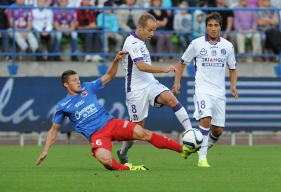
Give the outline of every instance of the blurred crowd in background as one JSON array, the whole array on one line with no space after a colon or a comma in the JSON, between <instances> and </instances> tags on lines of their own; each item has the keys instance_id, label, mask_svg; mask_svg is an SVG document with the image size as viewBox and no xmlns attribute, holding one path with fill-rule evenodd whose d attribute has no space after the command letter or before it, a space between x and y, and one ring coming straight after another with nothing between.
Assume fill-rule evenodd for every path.
<instances>
[{"instance_id":1,"label":"blurred crowd in background","mask_svg":"<svg viewBox=\"0 0 281 192\"><path fill-rule=\"evenodd\" d=\"M100 62L103 58L100 53L116 52L122 49L123 43L128 35L136 29L139 17L145 12L149 12L156 18L158 27L156 31L165 31L160 33L156 33L149 44L154 53L166 53L183 52L188 46L192 39L205 35L205 19L208 13L215 11L220 13L223 20L221 32L221 36L229 40L235 47L236 53L241 54L249 53L255 55L249 58L244 56L237 58L240 62L267 61L276 61L277 58L273 56L266 56L266 54L278 54L281 48L280 19L280 15L277 9L265 10L267 9L255 10L247 8L277 8L281 9L281 0L122 0L46 0L0 0L2 6L4 5L12 7L17 9L0 9L0 24L2 47L2 52L7 53L12 53L11 43L14 38L17 46L17 52L22 53L44 53L44 55L38 55L34 57L38 61L63 61L63 57L59 56L50 56L49 53L58 53L62 52L61 45L65 40L71 45L71 61L78 61L82 59L88 62ZM172 62L174 58L170 56L164 57L158 57L152 59L159 62ZM101 7L121 7L127 9L114 9L102 10ZM225 9L227 10L216 10L216 8L242 8L238 10ZM10 60L12 56L8 54L3 56L3 60ZM83 50L78 50L78 44L82 44ZM78 52L83 53L87 53L82 57L77 55ZM187 7L196 7L196 9L190 11ZM59 5L60 8L56 9L51 8ZM131 9L140 7L148 9ZM161 7L166 9L155 9L155 7ZM201 7L209 7L207 11ZM63 7L70 7L74 9L66 9ZM172 8L176 7L182 8L178 10ZM86 9L78 9L78 7L83 7ZM26 4L30 7L25 8Z\"/></svg>"}]
</instances>

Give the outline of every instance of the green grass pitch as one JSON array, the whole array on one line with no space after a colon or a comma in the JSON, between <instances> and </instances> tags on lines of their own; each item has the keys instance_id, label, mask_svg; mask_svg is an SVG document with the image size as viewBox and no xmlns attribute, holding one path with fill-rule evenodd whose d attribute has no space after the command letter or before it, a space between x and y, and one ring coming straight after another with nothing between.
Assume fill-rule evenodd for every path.
<instances>
[{"instance_id":1,"label":"green grass pitch","mask_svg":"<svg viewBox=\"0 0 281 192\"><path fill-rule=\"evenodd\" d=\"M244 192L272 192L281 190L281 146L237 146L233 147L229 146L216 146L209 151L208 156L208 161L212 168L201 168L197 167L197 161L198 157L195 153L187 160L182 159L178 153L167 150L160 150L150 145L135 145L130 152L130 160L134 165L143 164L149 167L150 171L108 171L95 159L91 155L90 150L90 146L84 145L54 145L50 150L46 159L39 166L35 166L35 162L44 148L43 147L33 146L0 146L0 192L17 192L24 191L29 192L38 191L43 192L47 191L54 192L88 192L92 191L101 192L180 192L188 191L193 192L235 192L239 191ZM121 146L116 144L113 148L113 155L116 159L116 150Z\"/></svg>"}]
</instances>

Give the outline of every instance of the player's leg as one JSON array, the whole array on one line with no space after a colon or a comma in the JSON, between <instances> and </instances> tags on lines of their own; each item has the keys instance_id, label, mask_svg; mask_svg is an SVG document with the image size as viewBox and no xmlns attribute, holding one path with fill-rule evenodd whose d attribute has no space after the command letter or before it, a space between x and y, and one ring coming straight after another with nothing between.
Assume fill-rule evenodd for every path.
<instances>
[{"instance_id":1,"label":"player's leg","mask_svg":"<svg viewBox=\"0 0 281 192\"><path fill-rule=\"evenodd\" d=\"M213 106L212 115L211 126L211 130L209 133L208 149L209 148L210 148L218 141L220 136L223 132L223 128L225 125L225 109L226 101L225 99L215 98L213 100L214 105Z\"/></svg>"},{"instance_id":2,"label":"player's leg","mask_svg":"<svg viewBox=\"0 0 281 192\"><path fill-rule=\"evenodd\" d=\"M111 134L107 134L103 129L101 132L97 132L97 134L93 134L91 138L92 149L92 153L95 158L101 163L103 164L106 169L111 170L130 170L130 168L119 163L113 158L112 157L111 153L112 147L112 142L110 137L108 136Z\"/></svg>"},{"instance_id":3,"label":"player's leg","mask_svg":"<svg viewBox=\"0 0 281 192\"><path fill-rule=\"evenodd\" d=\"M143 89L143 90L134 91L126 94L126 103L129 115L131 121L138 124L143 127L144 127L144 119L147 117L149 104L147 100L148 94L147 89ZM128 141L123 141L122 148L117 150L117 154L120 162L121 163L123 164L128 163L128 153L129 149L133 146L136 141L135 140L132 140Z\"/></svg>"},{"instance_id":4,"label":"player's leg","mask_svg":"<svg viewBox=\"0 0 281 192\"><path fill-rule=\"evenodd\" d=\"M187 112L185 109L173 94L167 87L159 83L156 83L152 85L150 89L150 97L149 95L150 104L155 107L160 107L163 105L169 106L174 112L177 118L184 128L186 130L188 130L192 128L192 126Z\"/></svg>"},{"instance_id":5,"label":"player's leg","mask_svg":"<svg viewBox=\"0 0 281 192\"><path fill-rule=\"evenodd\" d=\"M207 155L208 145L209 133L211 124L212 114L212 103L210 98L209 95L203 94L196 94L198 95L194 95L194 101L195 109L193 117L200 122L199 126L198 130L199 129L203 136L203 140L199 152L199 159L198 166L203 167L209 167L209 166L207 162Z\"/></svg>"},{"instance_id":6,"label":"player's leg","mask_svg":"<svg viewBox=\"0 0 281 192\"><path fill-rule=\"evenodd\" d=\"M172 139L155 133L148 130L144 129L140 126L132 122L131 122L124 120L118 119L116 124L114 129L112 132L112 136L113 136L115 140L119 141L126 140L134 140L132 139L138 140L147 141L149 142L156 147L160 149L168 149L181 153L182 157L186 159L189 155L189 154L194 152L194 150L192 150L186 147L181 145L177 142Z\"/></svg>"}]
</instances>

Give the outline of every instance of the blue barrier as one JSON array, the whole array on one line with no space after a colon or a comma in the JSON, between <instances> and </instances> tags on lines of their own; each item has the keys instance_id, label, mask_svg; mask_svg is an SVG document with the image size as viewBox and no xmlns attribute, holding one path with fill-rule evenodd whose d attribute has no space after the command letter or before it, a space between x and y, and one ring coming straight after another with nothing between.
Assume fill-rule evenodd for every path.
<instances>
[{"instance_id":1,"label":"blue barrier","mask_svg":"<svg viewBox=\"0 0 281 192\"><path fill-rule=\"evenodd\" d=\"M57 102L66 95L66 90L61 86L60 78L34 77L16 77L14 78L0 78L0 131L35 132L39 132L48 131L51 125ZM226 124L225 131L248 131L248 132L260 130L265 131L281 131L281 78L240 78L237 84L239 95L239 99L235 100L231 95L229 91L229 80L227 77L226 90L227 88ZM124 92L125 78L117 77L98 93L99 102L114 116L118 118L128 119L127 109L125 103L125 90ZM149 115L146 121L146 128L155 131L169 132L173 131L182 132L183 128L170 108L164 107L157 109L150 107ZM182 78L181 82L182 88L181 94L175 95L178 99L187 110L193 126L198 127L198 122L192 119L194 107L193 100L193 88L194 78L190 77L188 78ZM159 81L171 89L173 83L173 78L158 78ZM61 132L69 132L74 131L67 119L61 127ZM90 81L98 77L88 78L81 78L81 82Z\"/></svg>"},{"instance_id":2,"label":"blue barrier","mask_svg":"<svg viewBox=\"0 0 281 192\"><path fill-rule=\"evenodd\" d=\"M277 10L279 15L279 29L281 29L280 14L280 8L233 8L201 7L191 7L183 8L175 7L167 8L157 7L153 7L153 9L164 10L171 10L175 11L180 10L187 10L191 12L191 15L197 8L203 11L218 10L226 10L224 11L231 10L231 11L238 10L249 10L258 11ZM30 53L20 54L16 53L16 49L15 38L13 38L13 53L0 53L0 56L5 55L12 56L13 59L12 64L8 65L8 70L11 76L15 75L17 74L18 66L16 63L16 56L20 55L23 56L43 56L45 53ZM264 57L278 56L279 60L278 65L274 67L274 69L276 76L281 76L281 56L277 54L262 54L258 55L254 54L236 54L237 57L243 56L247 57L251 57L255 56ZM106 59L107 57L116 55L113 53L105 53L105 40L103 42L103 52L99 53L103 58L103 63L98 66L98 70L101 72L101 76L107 70ZM92 6L91 9L96 10L103 12L106 10L129 9L136 10L142 9L140 10L151 10L151 8L137 7L132 8L116 7L98 7ZM89 9L89 7L62 7L56 6L58 7L40 7L38 8L50 8L54 10L59 9ZM171 54L163 53L151 53L151 56L171 56L180 57L183 53L175 53ZM105 30L104 29L100 30L74 30L80 33L100 33L105 34ZM72 56L74 53L53 53L49 56L56 56L60 55L67 56ZM179 31L162 31L158 30L154 33L184 33ZM0 6L0 9L17 9L17 7L9 6ZM188 72L190 75L194 75L194 70L190 67ZM78 53L77 56L83 56L87 55L87 53ZM25 8L33 9L38 7L28 6L25 6ZM188 33L192 35L194 31L192 27ZM127 31L119 30L119 33L127 33ZM231 31L230 33L238 33L235 31ZM191 27L192 25L193 19L191 19ZM103 36L104 39L106 38L104 34ZM13 29L13 36L15 32ZM265 32L260 31L261 34ZM0 30L1 31L7 31L5 30Z\"/></svg>"}]
</instances>

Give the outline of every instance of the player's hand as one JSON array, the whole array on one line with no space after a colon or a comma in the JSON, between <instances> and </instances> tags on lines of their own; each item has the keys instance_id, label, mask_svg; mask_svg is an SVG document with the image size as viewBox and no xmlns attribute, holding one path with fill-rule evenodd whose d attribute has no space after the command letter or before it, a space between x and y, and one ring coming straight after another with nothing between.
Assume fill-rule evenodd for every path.
<instances>
[{"instance_id":1,"label":"player's hand","mask_svg":"<svg viewBox=\"0 0 281 192\"><path fill-rule=\"evenodd\" d=\"M172 92L176 94L179 94L180 93L179 88L180 90L181 86L180 84L174 84L172 88Z\"/></svg>"},{"instance_id":2,"label":"player's hand","mask_svg":"<svg viewBox=\"0 0 281 192\"><path fill-rule=\"evenodd\" d=\"M175 67L177 66L170 65L164 69L164 72L167 73L171 71L175 72L179 72L177 68Z\"/></svg>"},{"instance_id":3,"label":"player's hand","mask_svg":"<svg viewBox=\"0 0 281 192\"><path fill-rule=\"evenodd\" d=\"M231 86L230 89L231 94L235 97L236 100L238 97L238 92L236 88L237 87Z\"/></svg>"},{"instance_id":4,"label":"player's hand","mask_svg":"<svg viewBox=\"0 0 281 192\"><path fill-rule=\"evenodd\" d=\"M115 59L117 61L121 59L123 57L128 54L128 51L122 50L123 51L119 51L116 56Z\"/></svg>"},{"instance_id":5,"label":"player's hand","mask_svg":"<svg viewBox=\"0 0 281 192\"><path fill-rule=\"evenodd\" d=\"M39 165L47 156L47 152L43 152L39 157L36 162L36 165Z\"/></svg>"}]
</instances>

